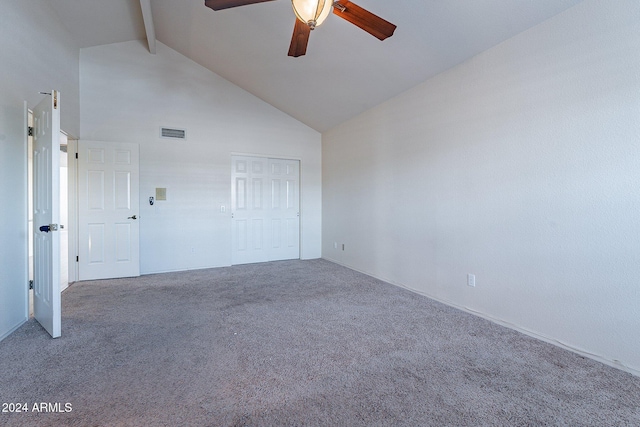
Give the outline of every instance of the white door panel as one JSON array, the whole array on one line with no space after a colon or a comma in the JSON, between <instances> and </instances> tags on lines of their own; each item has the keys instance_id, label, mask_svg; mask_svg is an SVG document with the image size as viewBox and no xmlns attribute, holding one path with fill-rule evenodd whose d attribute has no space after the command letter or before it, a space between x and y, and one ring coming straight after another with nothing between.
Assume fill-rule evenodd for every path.
<instances>
[{"instance_id":1,"label":"white door panel","mask_svg":"<svg viewBox=\"0 0 640 427\"><path fill-rule=\"evenodd\" d=\"M137 144L78 141L79 234L79 280L85 280L139 276L139 189L139 148Z\"/></svg>"},{"instance_id":2,"label":"white door panel","mask_svg":"<svg viewBox=\"0 0 640 427\"><path fill-rule=\"evenodd\" d=\"M267 168L267 159L235 156L232 160L232 174L233 178L232 185L232 264L240 264L260 262L268 260L264 222L265 191Z\"/></svg>"},{"instance_id":3,"label":"white door panel","mask_svg":"<svg viewBox=\"0 0 640 427\"><path fill-rule=\"evenodd\" d=\"M272 247L270 253L270 260L299 259L299 162L294 160L269 159L271 175L272 192L271 196L272 200L270 216L272 220Z\"/></svg>"},{"instance_id":4,"label":"white door panel","mask_svg":"<svg viewBox=\"0 0 640 427\"><path fill-rule=\"evenodd\" d=\"M60 253L59 220L60 216L59 157L60 119L60 93L53 90L33 111L34 122L33 145L33 154L34 192L33 196L34 244L34 316L53 338L59 337L61 333Z\"/></svg>"},{"instance_id":5,"label":"white door panel","mask_svg":"<svg viewBox=\"0 0 640 427\"><path fill-rule=\"evenodd\" d=\"M245 156L232 156L232 264L240 264L299 258L299 162L294 160L271 159Z\"/></svg>"}]
</instances>

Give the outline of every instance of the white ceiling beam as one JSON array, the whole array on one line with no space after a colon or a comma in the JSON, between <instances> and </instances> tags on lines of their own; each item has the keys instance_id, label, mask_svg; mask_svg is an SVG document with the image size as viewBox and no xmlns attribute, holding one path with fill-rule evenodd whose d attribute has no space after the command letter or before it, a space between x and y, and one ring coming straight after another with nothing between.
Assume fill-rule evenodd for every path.
<instances>
[{"instance_id":1,"label":"white ceiling beam","mask_svg":"<svg viewBox=\"0 0 640 427\"><path fill-rule=\"evenodd\" d=\"M156 42L155 29L152 16L151 5L151 0L140 0L140 2L143 18L148 45L149 51L152 55L156 53Z\"/></svg>"}]
</instances>

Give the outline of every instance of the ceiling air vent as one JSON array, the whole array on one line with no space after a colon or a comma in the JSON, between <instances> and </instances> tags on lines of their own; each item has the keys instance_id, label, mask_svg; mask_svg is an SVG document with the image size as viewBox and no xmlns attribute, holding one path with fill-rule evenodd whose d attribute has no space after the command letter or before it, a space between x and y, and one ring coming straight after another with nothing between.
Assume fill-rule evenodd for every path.
<instances>
[{"instance_id":1,"label":"ceiling air vent","mask_svg":"<svg viewBox=\"0 0 640 427\"><path fill-rule=\"evenodd\" d=\"M169 128L162 127L161 130L160 135L162 138L177 139L185 140L186 138L186 131L185 129L181 129Z\"/></svg>"}]
</instances>

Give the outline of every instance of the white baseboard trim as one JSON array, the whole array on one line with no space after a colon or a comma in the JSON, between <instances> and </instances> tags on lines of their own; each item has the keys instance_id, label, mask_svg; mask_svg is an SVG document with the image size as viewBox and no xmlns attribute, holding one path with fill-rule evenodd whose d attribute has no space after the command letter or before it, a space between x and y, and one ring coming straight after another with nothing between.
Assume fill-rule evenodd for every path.
<instances>
[{"instance_id":1,"label":"white baseboard trim","mask_svg":"<svg viewBox=\"0 0 640 427\"><path fill-rule=\"evenodd\" d=\"M640 377L640 370L626 365L622 361L608 359L600 355L592 353L564 343L551 337L528 330L520 326L501 319L497 318L485 313L476 311L449 301L436 297L425 292L414 289L401 283L396 282L387 278L375 276L370 273L351 266L345 263L326 257L322 258L326 260L369 276L385 282L402 288L426 297L449 306L477 316L513 330L520 332L531 337L548 343L572 352L584 357L588 358L629 373L636 376Z\"/></svg>"},{"instance_id":2,"label":"white baseboard trim","mask_svg":"<svg viewBox=\"0 0 640 427\"><path fill-rule=\"evenodd\" d=\"M0 335L0 341L2 341L3 340L14 332L25 323L28 321L28 318L22 318L17 324L12 327L6 332L4 334Z\"/></svg>"}]
</instances>

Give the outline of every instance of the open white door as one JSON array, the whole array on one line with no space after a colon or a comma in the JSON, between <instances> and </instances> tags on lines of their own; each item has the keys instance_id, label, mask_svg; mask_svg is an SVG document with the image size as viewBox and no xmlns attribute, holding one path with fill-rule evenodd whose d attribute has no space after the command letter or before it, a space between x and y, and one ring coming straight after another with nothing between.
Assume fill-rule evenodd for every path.
<instances>
[{"instance_id":1,"label":"open white door","mask_svg":"<svg viewBox=\"0 0 640 427\"><path fill-rule=\"evenodd\" d=\"M140 276L139 259L139 148L138 144L89 141L78 141L78 205L79 227L78 233L79 271L79 280L88 280Z\"/></svg>"},{"instance_id":2,"label":"open white door","mask_svg":"<svg viewBox=\"0 0 640 427\"><path fill-rule=\"evenodd\" d=\"M59 224L59 171L60 105L60 93L54 90L33 110L34 123L33 140L33 155L34 191L33 195L34 247L34 316L53 338L61 336L61 295L59 279L60 257L60 243L58 230L63 226Z\"/></svg>"}]
</instances>

